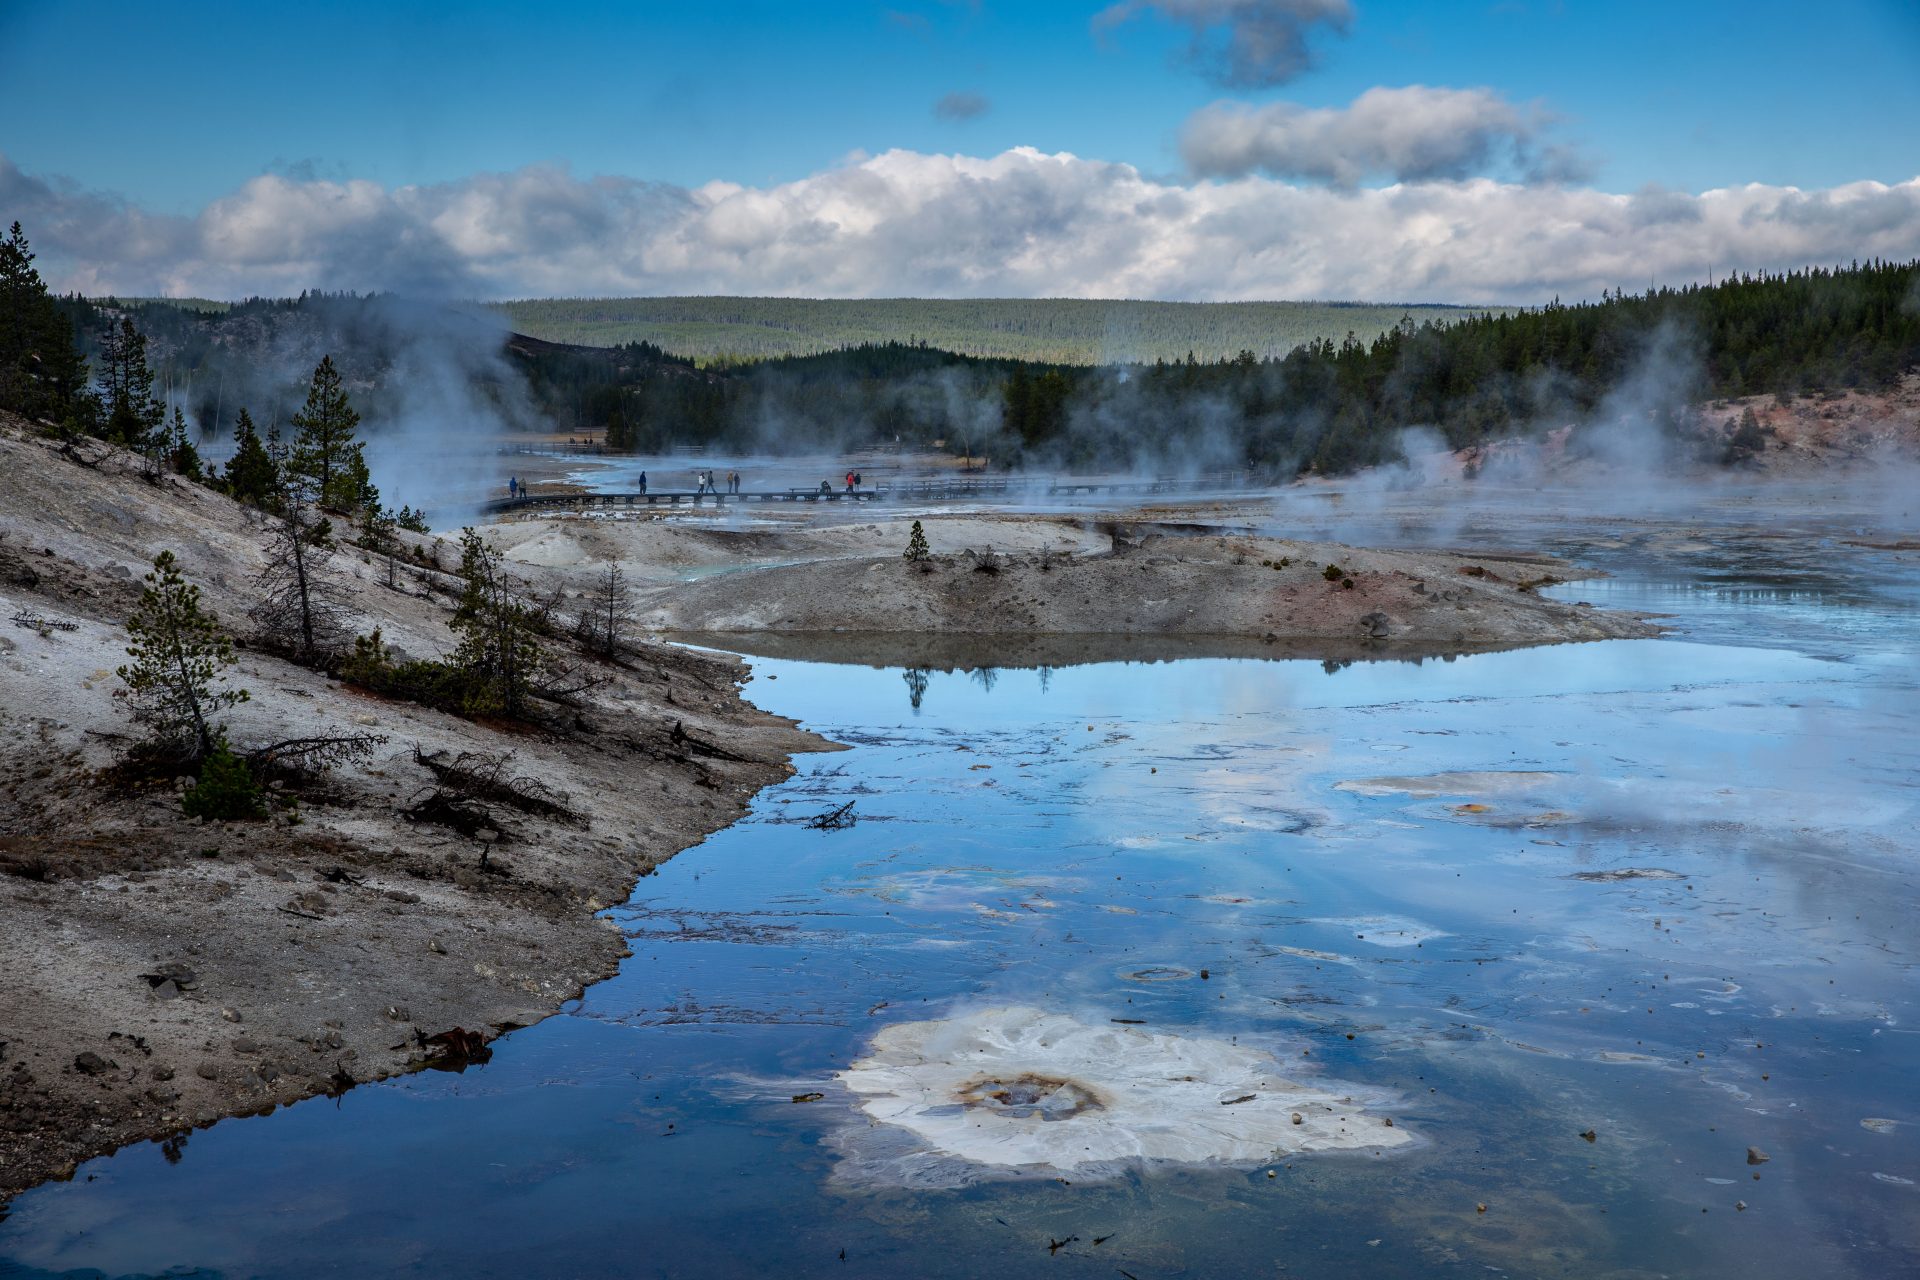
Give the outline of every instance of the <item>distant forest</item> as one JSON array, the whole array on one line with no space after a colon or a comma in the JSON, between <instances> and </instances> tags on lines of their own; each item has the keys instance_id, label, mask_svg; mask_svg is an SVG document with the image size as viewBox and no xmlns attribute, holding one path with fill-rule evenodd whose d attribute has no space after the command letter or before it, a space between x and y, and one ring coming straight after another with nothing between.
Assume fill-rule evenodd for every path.
<instances>
[{"instance_id":1,"label":"distant forest","mask_svg":"<svg viewBox=\"0 0 1920 1280\"><path fill-rule=\"evenodd\" d=\"M1373 340L1322 338L1267 359L1246 349L1230 357L1088 366L973 357L900 341L775 360L723 372L647 356L657 348L550 348L522 353L542 406L573 430L606 430L613 445L648 452L676 443L719 443L736 448L942 442L953 453L989 454L997 464L1071 467L1248 468L1267 474L1336 473L1396 458L1405 427L1430 427L1454 449L1540 428L1632 420L1690 444L1691 407L1708 398L1853 387L1885 387L1920 363L1920 263L1872 263L1721 282L1443 322L1402 320Z\"/></svg>"},{"instance_id":2,"label":"distant forest","mask_svg":"<svg viewBox=\"0 0 1920 1280\"><path fill-rule=\"evenodd\" d=\"M834 300L728 297L525 300L490 304L520 333L558 343L612 347L643 341L711 366L829 352L847 347L895 343L936 348L962 355L1081 365L1226 358L1248 349L1260 357L1283 355L1295 347L1323 339L1341 340L1350 333L1368 342L1409 316L1416 324L1482 313L1449 306L1330 302L1251 302L1211 303L1054 299L916 299Z\"/></svg>"},{"instance_id":3,"label":"distant forest","mask_svg":"<svg viewBox=\"0 0 1920 1280\"><path fill-rule=\"evenodd\" d=\"M160 406L124 405L114 372L136 355L184 429L225 436L242 404L264 425L286 420L320 357L331 356L374 441L387 431L438 441L524 429L603 434L609 446L647 453L685 445L773 451L929 445L989 460L997 467L1138 468L1169 472L1232 467L1279 479L1306 471L1332 474L1398 458L1405 429L1424 427L1454 449L1542 429L1634 423L1698 451L1693 410L1706 398L1887 386L1920 364L1920 262L1853 264L1493 314L1449 312L1445 321L1404 314L1377 336L1320 337L1269 356L1248 347L1229 355L1085 365L946 351L930 338L872 343L715 368L647 341L602 348L505 333L496 314L384 296L317 294L220 306L118 303L48 295L18 229L0 245L0 405L75 430L115 435L117 418L160 415Z\"/></svg>"}]
</instances>

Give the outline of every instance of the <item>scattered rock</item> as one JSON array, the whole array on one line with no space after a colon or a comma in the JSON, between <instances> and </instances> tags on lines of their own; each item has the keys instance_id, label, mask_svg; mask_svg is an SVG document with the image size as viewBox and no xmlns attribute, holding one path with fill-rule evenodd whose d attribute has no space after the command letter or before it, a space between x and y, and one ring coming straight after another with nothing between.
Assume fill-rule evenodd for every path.
<instances>
[{"instance_id":1,"label":"scattered rock","mask_svg":"<svg viewBox=\"0 0 1920 1280\"><path fill-rule=\"evenodd\" d=\"M103 1074L117 1068L118 1064L91 1051L84 1051L75 1057L74 1066L80 1073L91 1076Z\"/></svg>"},{"instance_id":2,"label":"scattered rock","mask_svg":"<svg viewBox=\"0 0 1920 1280\"><path fill-rule=\"evenodd\" d=\"M1597 1131L1589 1127L1589 1129L1581 1133L1580 1137L1590 1143L1597 1142Z\"/></svg>"},{"instance_id":3,"label":"scattered rock","mask_svg":"<svg viewBox=\"0 0 1920 1280\"><path fill-rule=\"evenodd\" d=\"M1746 1162L1750 1165L1758 1165L1769 1161L1771 1157L1758 1147L1751 1146L1747 1149Z\"/></svg>"}]
</instances>

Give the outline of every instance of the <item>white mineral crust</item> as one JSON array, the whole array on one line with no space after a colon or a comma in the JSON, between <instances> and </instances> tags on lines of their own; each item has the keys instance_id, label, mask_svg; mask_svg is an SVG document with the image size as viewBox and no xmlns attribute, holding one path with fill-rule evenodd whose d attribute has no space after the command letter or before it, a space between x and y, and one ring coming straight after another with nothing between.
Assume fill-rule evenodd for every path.
<instances>
[{"instance_id":1,"label":"white mineral crust","mask_svg":"<svg viewBox=\"0 0 1920 1280\"><path fill-rule=\"evenodd\" d=\"M944 1154L991 1166L1072 1170L1079 1166L1134 1160L1255 1164L1296 1152L1393 1148L1413 1137L1362 1106L1380 1095L1326 1081L1317 1088L1285 1078L1272 1054L1217 1038L1160 1034L1125 1025L1091 1025L1064 1014L1017 1006L981 1009L951 1019L895 1024L876 1035L869 1053L838 1075L873 1120L906 1129Z\"/></svg>"}]
</instances>

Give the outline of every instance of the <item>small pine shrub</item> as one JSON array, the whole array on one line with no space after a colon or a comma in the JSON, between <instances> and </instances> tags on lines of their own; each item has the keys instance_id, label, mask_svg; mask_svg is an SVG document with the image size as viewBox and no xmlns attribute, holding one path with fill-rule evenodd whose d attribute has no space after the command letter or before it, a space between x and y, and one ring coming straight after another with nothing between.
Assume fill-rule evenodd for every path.
<instances>
[{"instance_id":1,"label":"small pine shrub","mask_svg":"<svg viewBox=\"0 0 1920 1280\"><path fill-rule=\"evenodd\" d=\"M182 809L186 816L217 821L230 821L261 816L263 809L263 791L246 762L235 755L227 744L222 740L204 760L197 783L182 796Z\"/></svg>"},{"instance_id":2,"label":"small pine shrub","mask_svg":"<svg viewBox=\"0 0 1920 1280\"><path fill-rule=\"evenodd\" d=\"M908 545L902 556L908 563L921 564L931 560L931 552L921 522L916 519L911 527Z\"/></svg>"}]
</instances>

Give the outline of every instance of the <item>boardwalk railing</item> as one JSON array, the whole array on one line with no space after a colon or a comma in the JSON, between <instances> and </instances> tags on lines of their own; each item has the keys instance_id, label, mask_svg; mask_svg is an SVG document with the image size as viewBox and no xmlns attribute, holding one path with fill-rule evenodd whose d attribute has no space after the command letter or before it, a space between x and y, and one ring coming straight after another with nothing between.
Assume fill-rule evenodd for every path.
<instances>
[{"instance_id":1,"label":"boardwalk railing","mask_svg":"<svg viewBox=\"0 0 1920 1280\"><path fill-rule=\"evenodd\" d=\"M1247 486L1249 479L1243 472L1197 478L1116 480L1008 476L894 481L881 485L850 490L800 487L732 493L708 491L662 490L623 492L533 494L492 500L481 507L486 513L498 515L531 510L613 510L641 507L744 503L859 502L957 499L1015 494L1032 498L1067 497L1100 494L1144 494L1213 492Z\"/></svg>"}]
</instances>

